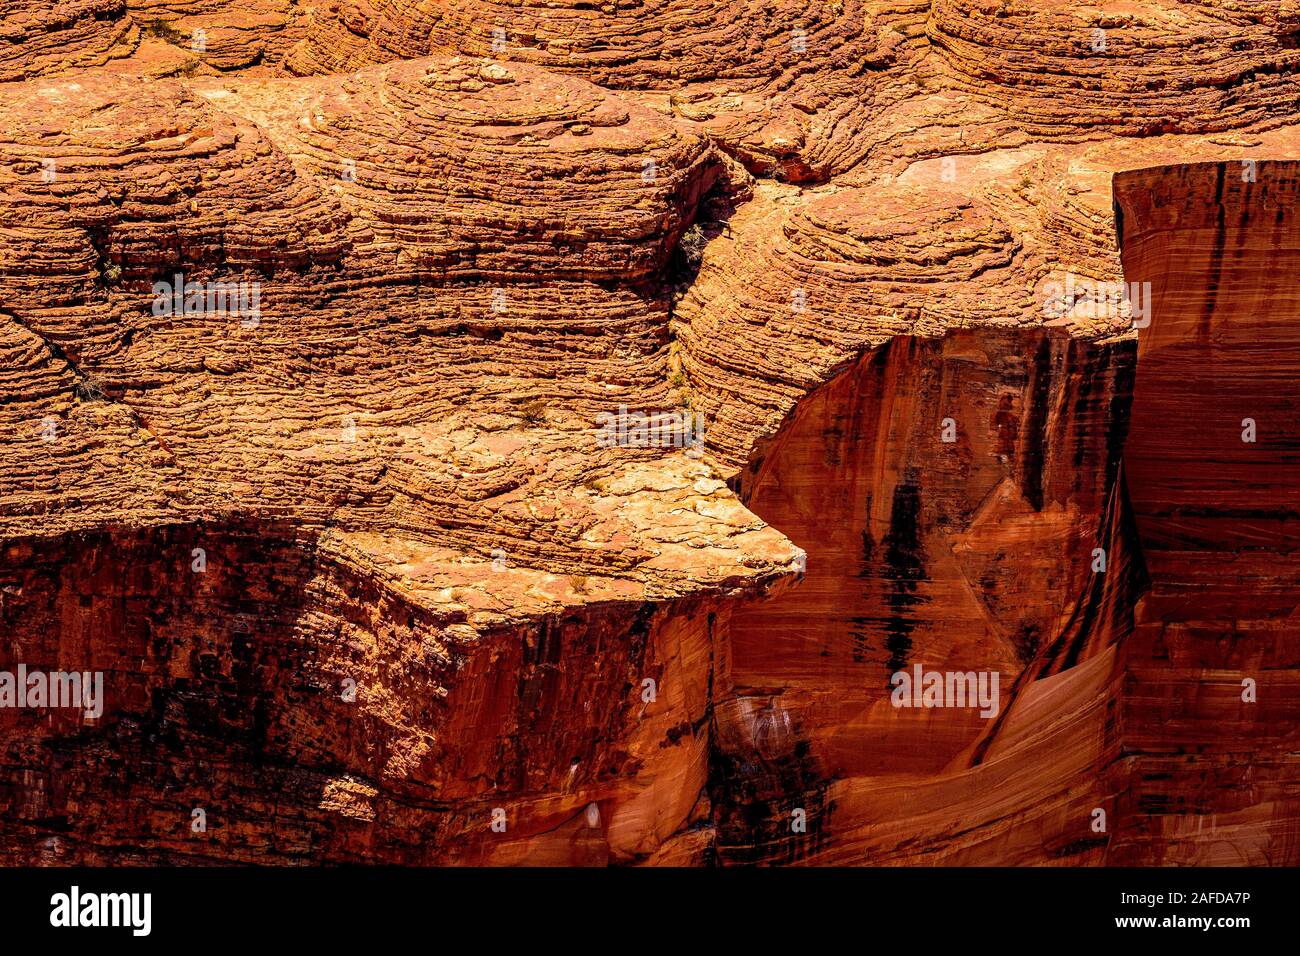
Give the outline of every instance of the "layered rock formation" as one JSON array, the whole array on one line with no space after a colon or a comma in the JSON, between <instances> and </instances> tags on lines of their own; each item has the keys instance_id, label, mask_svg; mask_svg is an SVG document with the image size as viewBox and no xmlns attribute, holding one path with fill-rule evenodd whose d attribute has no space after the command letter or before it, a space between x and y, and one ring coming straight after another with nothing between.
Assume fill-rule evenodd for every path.
<instances>
[{"instance_id":1,"label":"layered rock formation","mask_svg":"<svg viewBox=\"0 0 1300 956\"><path fill-rule=\"evenodd\" d=\"M9 177L20 200L6 207L7 432L13 465L4 485L6 628L12 658L50 669L76 655L106 675L108 738L41 743L40 718L21 716L5 739L30 751L10 805L67 821L76 858L354 858L361 851L326 806L335 787L358 788L392 838L366 836L371 860L560 860L528 838L598 808L576 836L618 860L649 853L689 822L707 774L707 707L722 595L761 591L791 563L794 547L752 515L690 449L602 449L591 421L609 406L667 407L667 298L648 284L719 170L704 141L584 83L517 68L425 60L329 81L259 81L194 89L158 82L142 95L117 78L37 81L5 102ZM100 784L102 764L122 748L151 751L150 770L129 768L143 817L122 817L120 835L97 824L107 805L75 811ZM268 816L249 802L248 786L279 794L288 781L302 798ZM494 206L470 199L512 164L517 188ZM191 840L188 802L207 808L211 838ZM351 99L369 99L366 127L355 128ZM508 839L487 828L496 808L507 813ZM570 684L556 664L589 655ZM389 653L400 644L419 671L415 679ZM564 751L550 765L531 740ZM354 682L355 701L338 702L344 680ZM301 834L279 849L278 827ZM209 787L204 803L180 792ZM11 841L11 859L33 851Z\"/></svg>"},{"instance_id":2,"label":"layered rock formation","mask_svg":"<svg viewBox=\"0 0 1300 956\"><path fill-rule=\"evenodd\" d=\"M130 49L126 46L132 39L133 24L125 15L125 0L82 0L73 3L31 5L18 0L8 0L0 9L0 25L5 41L5 51L0 61L0 81L19 80L68 67L103 64L115 56L124 56Z\"/></svg>"},{"instance_id":3,"label":"layered rock formation","mask_svg":"<svg viewBox=\"0 0 1300 956\"><path fill-rule=\"evenodd\" d=\"M1125 210L1125 270L1152 283L1157 317L1141 343L1131 434L1125 453L1127 487L1151 587L1137 605L1133 634L1125 641L1126 683L1121 709L1132 787L1123 797L1129 820L1111 852L1120 861L1279 865L1295 857L1294 737L1300 725L1296 644L1297 524L1297 334L1289 272L1300 244L1296 221L1297 166L1270 161L1243 175L1238 164L1203 164L1129 173L1117 179L1116 191ZM1266 235L1269 266L1263 273L1249 267L1250 251Z\"/></svg>"},{"instance_id":4,"label":"layered rock formation","mask_svg":"<svg viewBox=\"0 0 1300 956\"><path fill-rule=\"evenodd\" d=\"M1296 248L1295 15L1289 5L900 3L627 5L131 0L0 12L10 43L0 62L0 430L0 669L102 673L97 707L0 706L0 858L9 863L386 862L432 864L1295 864L1295 658L1295 306L1285 279ZM897 707L896 674L996 678L994 700Z\"/></svg>"}]
</instances>

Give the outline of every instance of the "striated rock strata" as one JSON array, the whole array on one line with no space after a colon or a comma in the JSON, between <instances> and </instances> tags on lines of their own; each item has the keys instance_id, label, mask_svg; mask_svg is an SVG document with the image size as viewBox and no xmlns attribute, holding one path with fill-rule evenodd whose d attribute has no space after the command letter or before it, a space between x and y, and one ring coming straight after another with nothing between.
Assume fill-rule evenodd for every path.
<instances>
[{"instance_id":1,"label":"striated rock strata","mask_svg":"<svg viewBox=\"0 0 1300 956\"><path fill-rule=\"evenodd\" d=\"M0 706L0 859L10 863L1295 865L1299 860L1296 651L1297 313L1297 14L1290 3L1065 4L1008 2L535 4L402 0L108 0L0 8L0 612L0 671L82 671L104 680L95 707ZM895 675L917 671L997 679L990 706L897 707Z\"/></svg>"}]
</instances>

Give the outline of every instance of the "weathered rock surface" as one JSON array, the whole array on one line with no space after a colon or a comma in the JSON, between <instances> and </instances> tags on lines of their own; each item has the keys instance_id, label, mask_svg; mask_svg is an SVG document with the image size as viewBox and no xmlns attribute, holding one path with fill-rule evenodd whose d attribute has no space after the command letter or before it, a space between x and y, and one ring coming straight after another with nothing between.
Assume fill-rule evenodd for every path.
<instances>
[{"instance_id":1,"label":"weathered rock surface","mask_svg":"<svg viewBox=\"0 0 1300 956\"><path fill-rule=\"evenodd\" d=\"M795 551L684 450L601 449L591 422L610 406L667 407L667 297L649 285L718 169L702 140L580 81L465 62L419 61L344 79L234 82L192 89L161 81L142 92L115 78L35 81L6 99L6 257L4 268L6 478L3 487L7 653L37 668L86 652L112 689L101 723L116 735L41 745L40 718L20 720L5 739L43 755L5 762L23 768L10 805L70 821L62 843L75 858L262 858L562 861L562 851L527 839L599 806L573 837L601 860L645 855L690 821L707 775L707 713L724 595L759 592L786 571ZM155 281L257 285L259 310L156 311ZM150 768L129 769L142 814L98 823L109 806L66 795L99 791L101 764L120 748L151 749ZM173 785L207 790L213 842L194 843ZM356 811L395 829L364 852L331 823ZM266 817L247 788L278 795L288 782L299 801ZM513 164L514 192L475 202ZM652 715L641 714L644 681L664 685ZM510 840L486 828L495 807L508 812ZM154 711L183 672L186 700ZM570 686L556 666L591 654ZM199 754L226 769L189 777ZM564 752L553 761L536 752L530 736ZM343 680L355 682L356 702L340 703ZM10 858L27 859L32 847L10 841ZM361 802L332 805L337 787Z\"/></svg>"},{"instance_id":2,"label":"weathered rock surface","mask_svg":"<svg viewBox=\"0 0 1300 956\"><path fill-rule=\"evenodd\" d=\"M1154 287L1153 324L1138 333L1137 375L1122 468L1103 512L1098 538L1110 557L1105 575L1095 574L1071 618L1025 669L1002 716L939 773L834 779L811 791L824 813L826 835L809 845L786 840L779 853L802 851L804 862L1055 863L1277 865L1294 859L1293 758L1297 717L1295 655L1285 635L1293 622L1294 478L1287 461L1295 436L1291 376L1275 377L1296 355L1285 281L1260 278L1243 250L1266 222L1271 252L1284 264L1294 247L1294 163L1259 163L1243 181L1241 163L1185 164L1122 174L1115 179L1123 226L1125 273ZM1271 424L1269 438L1245 442L1242 421L1253 413Z\"/></svg>"},{"instance_id":3,"label":"weathered rock surface","mask_svg":"<svg viewBox=\"0 0 1300 956\"><path fill-rule=\"evenodd\" d=\"M1296 340L1296 14L1291 4L831 3L567 4L121 0L0 9L0 434L0 669L102 671L103 712L0 706L0 858L8 863L121 862L1295 864L1300 858L1293 758L1300 706L1295 648ZM998 676L996 707L896 708L891 675L913 669ZM603 442L603 418L688 408L706 424L700 445Z\"/></svg>"},{"instance_id":4,"label":"weathered rock surface","mask_svg":"<svg viewBox=\"0 0 1300 956\"><path fill-rule=\"evenodd\" d=\"M7 0L0 8L0 33L5 41L0 60L0 81L17 80L75 66L101 65L115 56L126 56L134 27L125 14L125 0L80 0L58 4L32 4L19 0Z\"/></svg>"},{"instance_id":5,"label":"weathered rock surface","mask_svg":"<svg viewBox=\"0 0 1300 956\"><path fill-rule=\"evenodd\" d=\"M975 152L1032 141L1226 130L1252 124L1279 125L1296 111L1300 60L1294 40L1300 14L1286 1L1239 7L1212 2L1106 3L1089 6L1033 0L895 0L872 3L850 0L819 6L795 3L713 2L503 4L494 0L358 0L314 9L305 36L285 62L296 73L332 72L397 58L449 51L529 62L644 95L683 120L700 124L755 171L802 183L842 173L883 150L921 148L929 155Z\"/></svg>"}]
</instances>

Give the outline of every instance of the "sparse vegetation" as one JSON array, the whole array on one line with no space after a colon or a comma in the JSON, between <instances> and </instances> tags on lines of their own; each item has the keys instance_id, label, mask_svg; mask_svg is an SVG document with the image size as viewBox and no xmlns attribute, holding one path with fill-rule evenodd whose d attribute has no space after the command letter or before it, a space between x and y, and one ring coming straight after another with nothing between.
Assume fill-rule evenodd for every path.
<instances>
[{"instance_id":1,"label":"sparse vegetation","mask_svg":"<svg viewBox=\"0 0 1300 956\"><path fill-rule=\"evenodd\" d=\"M101 382L96 379L88 377L80 381L75 388L76 397L81 401L90 402L105 401L107 397Z\"/></svg>"},{"instance_id":2,"label":"sparse vegetation","mask_svg":"<svg viewBox=\"0 0 1300 956\"><path fill-rule=\"evenodd\" d=\"M160 18L155 18L143 27L145 34L177 45L188 45L190 39L185 34L173 27L171 23Z\"/></svg>"},{"instance_id":3,"label":"sparse vegetation","mask_svg":"<svg viewBox=\"0 0 1300 956\"><path fill-rule=\"evenodd\" d=\"M536 425L543 424L545 420L546 403L539 399L531 401L524 405L521 411L521 417L524 422L529 425Z\"/></svg>"},{"instance_id":4,"label":"sparse vegetation","mask_svg":"<svg viewBox=\"0 0 1300 956\"><path fill-rule=\"evenodd\" d=\"M685 268L689 271L697 271L701 263L705 247L708 241L701 226L697 223L693 223L682 234L678 247Z\"/></svg>"}]
</instances>

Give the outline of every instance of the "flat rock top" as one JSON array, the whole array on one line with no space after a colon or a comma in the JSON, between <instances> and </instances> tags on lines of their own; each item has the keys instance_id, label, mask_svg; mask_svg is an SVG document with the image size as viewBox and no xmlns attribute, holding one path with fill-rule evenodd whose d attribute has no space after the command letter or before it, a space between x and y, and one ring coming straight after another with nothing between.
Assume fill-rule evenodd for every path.
<instances>
[{"instance_id":1,"label":"flat rock top","mask_svg":"<svg viewBox=\"0 0 1300 956\"><path fill-rule=\"evenodd\" d=\"M1130 316L1053 295L1068 278L1098 287L1121 283L1110 183L1117 172L1170 163L1294 157L1298 14L1290 4L987 2L983 0L807 5L665 0L633 10L621 4L334 3L78 0L60 6L0 3L0 353L0 537L8 541L108 527L247 518L295 522L350 560L474 627L578 604L763 586L793 572L797 549L742 508L726 484L807 395L863 353L899 335L936 336L956 328L1048 326L1088 340L1132 334ZM703 448L602 445L601 418L688 409L704 417Z\"/></svg>"},{"instance_id":2,"label":"flat rock top","mask_svg":"<svg viewBox=\"0 0 1300 956\"><path fill-rule=\"evenodd\" d=\"M601 448L596 418L610 409L656 410L669 405L665 357L668 300L652 283L718 166L703 137L581 80L523 66L445 58L378 66L347 77L138 81L106 70L14 84L0 101L0 189L4 190L0 287L4 449L0 525L8 540L114 526L202 520L286 520L327 535L349 559L403 579L410 593L481 625L596 601L659 598L710 588L742 587L786 573L796 549L740 506L712 468L678 448Z\"/></svg>"}]
</instances>

